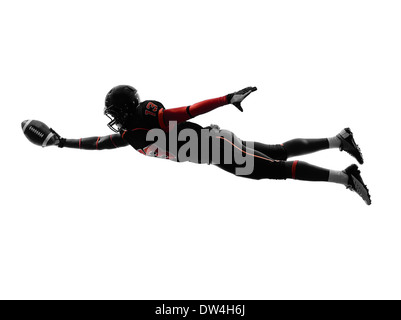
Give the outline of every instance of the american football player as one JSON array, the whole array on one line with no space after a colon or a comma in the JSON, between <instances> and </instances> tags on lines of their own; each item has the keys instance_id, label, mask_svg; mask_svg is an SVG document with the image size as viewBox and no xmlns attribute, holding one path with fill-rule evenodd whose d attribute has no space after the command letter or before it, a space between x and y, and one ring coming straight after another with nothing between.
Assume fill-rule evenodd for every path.
<instances>
[{"instance_id":1,"label":"american football player","mask_svg":"<svg viewBox=\"0 0 401 320\"><path fill-rule=\"evenodd\" d=\"M116 133L110 135L73 139L63 138L54 131L54 144L61 148L74 148L88 150L97 150L112 149L130 145L142 154L181 162L185 161L212 164L230 173L253 179L295 179L309 181L323 181L341 184L354 191L370 206L371 198L367 187L363 181L357 165L353 164L342 171L337 171L319 167L302 161L287 159L293 157L331 148L335 148L346 151L361 164L363 163L362 153L353 138L353 134L349 128L345 128L338 134L329 138L311 139L295 139L279 144L270 145L259 142L252 142L244 141L228 130L221 130L216 124L205 128L188 120L226 105L232 104L242 111L241 103L247 96L256 91L256 87L247 87L241 90L220 97L199 102L188 106L166 109L160 101L152 100L141 101L137 91L134 87L127 85L120 85L111 89L108 93L105 100L104 114L110 119L108 127ZM243 156L252 157L252 170L246 175L238 173L243 164L235 160ZM191 135L195 137L196 148L186 148L185 152L179 152L191 139ZM150 139L153 131L157 130L159 139ZM218 140L217 155L211 145ZM208 132L207 139L201 139L203 132ZM227 162L226 151L233 156ZM166 139L160 139L160 131L165 134ZM186 138L181 138L184 133Z\"/></svg>"}]
</instances>

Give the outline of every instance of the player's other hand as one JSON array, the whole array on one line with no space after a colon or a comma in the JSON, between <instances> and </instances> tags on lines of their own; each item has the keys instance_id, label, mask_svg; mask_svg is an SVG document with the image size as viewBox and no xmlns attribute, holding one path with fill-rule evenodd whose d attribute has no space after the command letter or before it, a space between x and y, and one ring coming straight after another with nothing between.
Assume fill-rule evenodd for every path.
<instances>
[{"instance_id":1,"label":"player's other hand","mask_svg":"<svg viewBox=\"0 0 401 320\"><path fill-rule=\"evenodd\" d=\"M232 104L236 107L242 112L243 112L243 110L241 106L241 102L251 93L257 90L257 88L255 87L247 87L243 89L233 93L227 95L227 99L228 103Z\"/></svg>"}]
</instances>

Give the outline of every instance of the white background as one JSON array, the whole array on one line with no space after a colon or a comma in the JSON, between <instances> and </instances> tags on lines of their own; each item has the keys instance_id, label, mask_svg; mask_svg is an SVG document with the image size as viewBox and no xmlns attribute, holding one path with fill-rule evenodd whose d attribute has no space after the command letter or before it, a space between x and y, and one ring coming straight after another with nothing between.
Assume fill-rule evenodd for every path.
<instances>
[{"instance_id":1,"label":"white background","mask_svg":"<svg viewBox=\"0 0 401 320\"><path fill-rule=\"evenodd\" d=\"M401 73L401 9L398 1L90 1L2 1L0 7L1 57L0 64L2 123L0 245L0 299L376 299L401 299L401 223L399 199L399 120ZM130 84L138 88L141 98L161 100L167 108L183 106L209 98L218 97L252 84L259 89L243 102L245 113L240 113L231 105L195 119L202 125L216 123L246 140L279 143L296 137L313 138L333 136L345 127L351 127L367 161L361 168L363 178L370 188L373 204L369 207L355 194L336 184L269 180L255 181L235 177L212 166L176 163L142 156L130 147L101 152L38 147L25 140L20 124L25 119L40 119L65 137L75 138L110 134L103 111L104 96L116 84ZM320 166L340 170L356 161L344 152L329 150L298 158Z\"/></svg>"}]
</instances>

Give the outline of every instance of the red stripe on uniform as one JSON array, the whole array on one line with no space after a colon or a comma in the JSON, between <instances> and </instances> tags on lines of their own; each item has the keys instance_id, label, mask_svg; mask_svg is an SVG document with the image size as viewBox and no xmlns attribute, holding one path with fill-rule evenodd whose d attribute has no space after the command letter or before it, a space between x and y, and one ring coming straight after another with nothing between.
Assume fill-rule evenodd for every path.
<instances>
[{"instance_id":1,"label":"red stripe on uniform","mask_svg":"<svg viewBox=\"0 0 401 320\"><path fill-rule=\"evenodd\" d=\"M100 139L100 138L99 136L96 142L96 150L98 150L98 143Z\"/></svg>"},{"instance_id":2,"label":"red stripe on uniform","mask_svg":"<svg viewBox=\"0 0 401 320\"><path fill-rule=\"evenodd\" d=\"M110 134L110 139L115 148L117 148L117 145L113 142L112 137Z\"/></svg>"},{"instance_id":3,"label":"red stripe on uniform","mask_svg":"<svg viewBox=\"0 0 401 320\"><path fill-rule=\"evenodd\" d=\"M151 129L141 128L137 128L130 130L132 131L141 130L145 130L149 131Z\"/></svg>"},{"instance_id":4,"label":"red stripe on uniform","mask_svg":"<svg viewBox=\"0 0 401 320\"><path fill-rule=\"evenodd\" d=\"M297 160L293 162L292 167L292 178L295 179L296 173L296 165L297 167L298 160Z\"/></svg>"},{"instance_id":5,"label":"red stripe on uniform","mask_svg":"<svg viewBox=\"0 0 401 320\"><path fill-rule=\"evenodd\" d=\"M217 138L221 139L229 143L234 147L241 151L241 152L257 158L262 158L260 159L266 160L272 162L279 162L278 160L274 160L274 159L267 158L253 154L247 152L243 150L230 141L223 137L218 136Z\"/></svg>"},{"instance_id":6,"label":"red stripe on uniform","mask_svg":"<svg viewBox=\"0 0 401 320\"><path fill-rule=\"evenodd\" d=\"M81 149L81 142L82 138L80 138L79 141L79 149Z\"/></svg>"}]
</instances>

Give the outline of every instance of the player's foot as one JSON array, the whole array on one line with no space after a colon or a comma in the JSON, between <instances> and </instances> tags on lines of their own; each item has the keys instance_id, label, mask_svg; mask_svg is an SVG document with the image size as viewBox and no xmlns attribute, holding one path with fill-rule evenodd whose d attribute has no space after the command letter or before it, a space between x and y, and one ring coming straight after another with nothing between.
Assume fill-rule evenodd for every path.
<instances>
[{"instance_id":1,"label":"player's foot","mask_svg":"<svg viewBox=\"0 0 401 320\"><path fill-rule=\"evenodd\" d=\"M357 165L353 164L345 169L343 172L344 172L348 175L349 179L347 188L351 190L351 191L355 191L365 202L368 205L372 204L371 203L371 199L368 188L367 187L363 181L358 168Z\"/></svg>"},{"instance_id":2,"label":"player's foot","mask_svg":"<svg viewBox=\"0 0 401 320\"><path fill-rule=\"evenodd\" d=\"M350 128L344 128L337 136L341 141L340 149L341 151L345 151L355 158L361 165L364 162L363 157L361 151L359 147L355 142L353 137L353 133L351 132Z\"/></svg>"}]
</instances>

